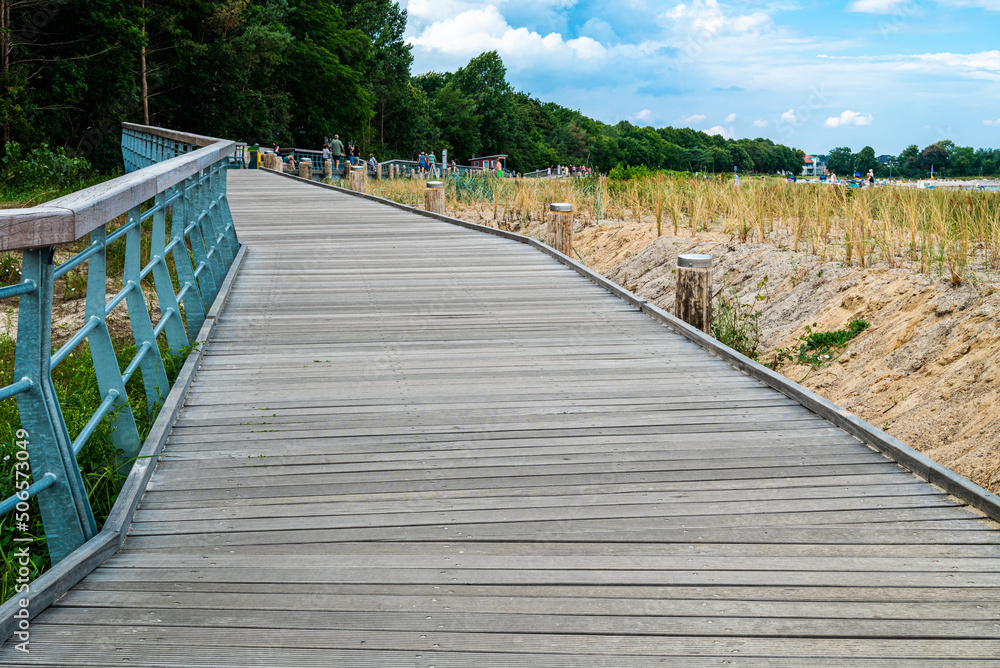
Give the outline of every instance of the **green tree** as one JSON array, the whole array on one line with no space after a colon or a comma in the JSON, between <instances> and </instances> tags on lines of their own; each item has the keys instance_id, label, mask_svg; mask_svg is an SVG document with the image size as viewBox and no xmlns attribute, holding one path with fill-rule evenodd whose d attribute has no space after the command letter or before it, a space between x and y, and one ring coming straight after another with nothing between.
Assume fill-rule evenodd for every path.
<instances>
[{"instance_id":1,"label":"green tree","mask_svg":"<svg viewBox=\"0 0 1000 668\"><path fill-rule=\"evenodd\" d=\"M914 144L908 146L897 158L897 170L903 176L911 178L919 176L922 172L920 164L920 152L918 146Z\"/></svg>"},{"instance_id":2,"label":"green tree","mask_svg":"<svg viewBox=\"0 0 1000 668\"><path fill-rule=\"evenodd\" d=\"M827 171L834 174L847 175L853 174L855 157L853 153L849 147L840 147L832 149L827 161Z\"/></svg>"},{"instance_id":3,"label":"green tree","mask_svg":"<svg viewBox=\"0 0 1000 668\"><path fill-rule=\"evenodd\" d=\"M974 151L971 147L957 147L952 151L950 160L951 168L949 174L953 176L973 176L977 174L976 165L976 155Z\"/></svg>"},{"instance_id":4,"label":"green tree","mask_svg":"<svg viewBox=\"0 0 1000 668\"><path fill-rule=\"evenodd\" d=\"M932 171L936 174L941 175L945 174L950 165L952 148L954 148L954 144L949 140L944 140L931 145L927 147L921 152L920 161L921 168L926 172Z\"/></svg>"},{"instance_id":5,"label":"green tree","mask_svg":"<svg viewBox=\"0 0 1000 668\"><path fill-rule=\"evenodd\" d=\"M407 89L410 84L410 69L413 59L410 46L403 39L408 13L400 8L399 3L388 0L336 0L335 4L341 9L348 27L362 31L370 39L372 47L363 67L364 77L363 87L370 93L374 106L374 113L370 120L371 132L383 146L387 144L405 144L411 133L395 122L389 123L387 135L386 117L394 113L393 106L412 101L411 92ZM403 134L392 135L395 130Z\"/></svg>"},{"instance_id":6,"label":"green tree","mask_svg":"<svg viewBox=\"0 0 1000 668\"><path fill-rule=\"evenodd\" d=\"M296 0L287 23L294 39L287 56L287 67L281 70L280 83L291 97L291 113L290 130L294 144L303 147L319 147L325 138L337 133L356 141L362 139L373 112L372 94L362 87L363 69L370 56L371 42L360 30L350 29L337 7L323 0Z\"/></svg>"},{"instance_id":7,"label":"green tree","mask_svg":"<svg viewBox=\"0 0 1000 668\"><path fill-rule=\"evenodd\" d=\"M481 119L475 112L476 105L472 99L464 95L457 85L450 82L439 90L433 102L433 116L440 131L442 141L446 143L451 152L449 157L457 161L463 161L477 154L481 146L479 127Z\"/></svg>"},{"instance_id":8,"label":"green tree","mask_svg":"<svg viewBox=\"0 0 1000 668\"><path fill-rule=\"evenodd\" d=\"M490 51L473 58L466 67L459 69L454 75L454 81L463 94L475 101L475 114L480 117L480 133L482 150L491 154L507 152L517 128L513 92L506 78L506 69L497 51Z\"/></svg>"},{"instance_id":9,"label":"green tree","mask_svg":"<svg viewBox=\"0 0 1000 668\"><path fill-rule=\"evenodd\" d=\"M865 146L856 156L853 164L854 172L859 173L864 177L869 170L873 170L879 165L873 148L869 146Z\"/></svg>"}]
</instances>

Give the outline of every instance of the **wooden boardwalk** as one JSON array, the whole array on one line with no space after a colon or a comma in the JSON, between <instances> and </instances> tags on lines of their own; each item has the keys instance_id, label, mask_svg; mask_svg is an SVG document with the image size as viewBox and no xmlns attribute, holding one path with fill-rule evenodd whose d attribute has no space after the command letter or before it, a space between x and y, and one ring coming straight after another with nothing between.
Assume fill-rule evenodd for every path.
<instances>
[{"instance_id":1,"label":"wooden boardwalk","mask_svg":"<svg viewBox=\"0 0 1000 668\"><path fill-rule=\"evenodd\" d=\"M190 393L122 549L31 624L31 654L0 649L0 664L63 666L542 666L1000 666L1000 530L978 515L779 393L738 371L551 258L525 245L262 172L230 173L231 207L248 255Z\"/></svg>"}]
</instances>

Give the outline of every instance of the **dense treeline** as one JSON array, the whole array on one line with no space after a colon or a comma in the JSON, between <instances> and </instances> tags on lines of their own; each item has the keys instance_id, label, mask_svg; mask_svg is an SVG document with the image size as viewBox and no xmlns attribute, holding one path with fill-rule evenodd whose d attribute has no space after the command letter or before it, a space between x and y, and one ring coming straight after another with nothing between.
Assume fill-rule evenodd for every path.
<instances>
[{"instance_id":1,"label":"dense treeline","mask_svg":"<svg viewBox=\"0 0 1000 668\"><path fill-rule=\"evenodd\" d=\"M873 169L876 177L927 178L932 172L938 176L964 177L973 176L990 176L1000 173L1000 149L978 149L956 146L952 140L942 140L920 150L917 145L910 145L897 156L876 156L873 148L867 145L858 153L853 153L849 147L834 148L828 156L817 156L826 161L828 171L843 175L858 172L865 175L868 169Z\"/></svg>"},{"instance_id":2,"label":"dense treeline","mask_svg":"<svg viewBox=\"0 0 1000 668\"><path fill-rule=\"evenodd\" d=\"M508 167L524 172L553 165L586 165L603 172L619 164L688 171L800 172L804 152L760 138L734 140L685 128L639 127L624 121L612 126L512 89L498 53L483 53L455 72L411 76L411 49L403 40L407 13L391 0L139 0L0 0L0 158L9 153L8 142L19 142L24 149L48 143L84 157L103 171L120 165L120 122L128 120L246 141L315 148L335 133L384 159L415 157L418 152L449 150L449 158L463 161L472 155L509 154ZM998 170L999 151L958 147L945 140L920 151L913 145L895 159L894 171L904 176L924 175L932 163L942 175L992 174ZM889 171L868 146L858 154L838 147L829 156L831 170L841 173L867 170L870 163L880 175Z\"/></svg>"},{"instance_id":3,"label":"dense treeline","mask_svg":"<svg viewBox=\"0 0 1000 668\"><path fill-rule=\"evenodd\" d=\"M733 141L688 129L637 127L625 122L611 126L511 89L502 60L495 52L482 54L454 73L410 76L411 49L403 40L407 13L391 0L146 0L1 0L0 122L4 155L10 140L28 147L49 143L86 157L101 170L118 166L120 122L146 122L197 133L287 146L316 147L335 132L386 159L449 148L450 158L461 161L473 155L507 153L510 167L522 172L557 164L589 165L604 172L619 164L697 171L798 171L803 153L764 139Z\"/></svg>"}]
</instances>

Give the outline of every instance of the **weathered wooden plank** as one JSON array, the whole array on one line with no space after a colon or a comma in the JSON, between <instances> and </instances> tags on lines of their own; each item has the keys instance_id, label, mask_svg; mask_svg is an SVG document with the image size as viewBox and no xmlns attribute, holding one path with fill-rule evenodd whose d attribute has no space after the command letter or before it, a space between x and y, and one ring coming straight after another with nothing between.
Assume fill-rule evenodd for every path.
<instances>
[{"instance_id":1,"label":"weathered wooden plank","mask_svg":"<svg viewBox=\"0 0 1000 668\"><path fill-rule=\"evenodd\" d=\"M32 660L39 665L187 665L585 666L708 665L989 665L1000 652L1000 530L981 517L787 398L646 317L636 297L611 298L603 286L518 243L267 173L231 174L230 201L249 254L141 505L123 550L32 624ZM20 660L9 646L0 649L0 663Z\"/></svg>"}]
</instances>

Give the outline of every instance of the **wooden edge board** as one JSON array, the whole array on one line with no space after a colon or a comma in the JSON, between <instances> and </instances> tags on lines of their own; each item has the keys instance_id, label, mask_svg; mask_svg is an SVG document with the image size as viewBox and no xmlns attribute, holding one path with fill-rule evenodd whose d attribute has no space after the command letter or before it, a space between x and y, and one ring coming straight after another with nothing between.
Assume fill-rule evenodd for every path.
<instances>
[{"instance_id":1,"label":"wooden edge board","mask_svg":"<svg viewBox=\"0 0 1000 668\"><path fill-rule=\"evenodd\" d=\"M729 364L800 404L928 482L975 508L993 520L1000 521L1000 497L976 484L817 394L754 361L674 316L543 243L526 236L430 212L375 196L270 170L265 170L275 175L391 206L406 211L462 227L521 242L538 249L581 274L623 300Z\"/></svg>"},{"instance_id":2,"label":"wooden edge board","mask_svg":"<svg viewBox=\"0 0 1000 668\"><path fill-rule=\"evenodd\" d=\"M105 523L101 532L31 583L27 594L15 594L0 606L0 644L11 638L24 618L15 617L21 610L19 599L28 599L28 620L32 619L54 602L116 552L120 548L139 502L155 466L157 458L181 409L203 355L203 345L199 345L188 356L156 419ZM218 321L220 309L228 299L233 283L247 253L247 246L243 244L234 260L198 335L197 342L204 344L210 337Z\"/></svg>"}]
</instances>

